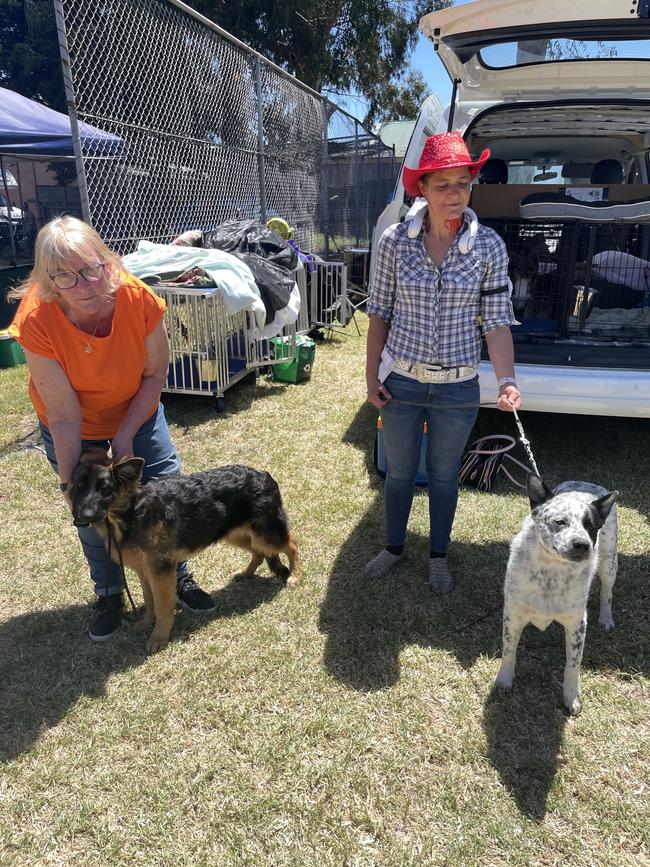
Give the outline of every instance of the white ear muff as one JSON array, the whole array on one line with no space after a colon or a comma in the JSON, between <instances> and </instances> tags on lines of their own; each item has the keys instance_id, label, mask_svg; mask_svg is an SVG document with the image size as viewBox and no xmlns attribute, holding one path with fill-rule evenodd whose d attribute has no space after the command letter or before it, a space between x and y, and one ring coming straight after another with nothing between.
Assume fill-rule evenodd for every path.
<instances>
[{"instance_id":1,"label":"white ear muff","mask_svg":"<svg viewBox=\"0 0 650 867\"><path fill-rule=\"evenodd\" d=\"M426 200L422 198L417 198L405 216L405 221L410 223L407 233L409 238L415 238L421 233L423 222L427 212L428 204Z\"/></svg>"},{"instance_id":2,"label":"white ear muff","mask_svg":"<svg viewBox=\"0 0 650 867\"><path fill-rule=\"evenodd\" d=\"M459 250L463 255L471 252L475 243L478 232L478 219L474 211L470 208L466 208L464 214L469 220L469 226L461 235L458 241Z\"/></svg>"}]
</instances>

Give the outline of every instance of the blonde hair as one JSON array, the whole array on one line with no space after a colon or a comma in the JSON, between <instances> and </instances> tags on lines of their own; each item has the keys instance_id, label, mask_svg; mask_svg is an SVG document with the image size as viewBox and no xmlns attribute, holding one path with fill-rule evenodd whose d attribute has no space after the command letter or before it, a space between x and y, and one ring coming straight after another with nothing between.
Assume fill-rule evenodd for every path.
<instances>
[{"instance_id":1,"label":"blonde hair","mask_svg":"<svg viewBox=\"0 0 650 867\"><path fill-rule=\"evenodd\" d=\"M35 244L34 268L24 282L8 293L7 298L12 300L19 299L32 290L39 299L46 302L55 300L59 293L50 276L69 268L66 263L71 254L76 255L89 265L96 264L98 259L105 264L106 283L109 294L114 294L122 280L124 269L121 258L107 247L95 229L77 218L69 216L56 217L43 226L38 233Z\"/></svg>"}]
</instances>

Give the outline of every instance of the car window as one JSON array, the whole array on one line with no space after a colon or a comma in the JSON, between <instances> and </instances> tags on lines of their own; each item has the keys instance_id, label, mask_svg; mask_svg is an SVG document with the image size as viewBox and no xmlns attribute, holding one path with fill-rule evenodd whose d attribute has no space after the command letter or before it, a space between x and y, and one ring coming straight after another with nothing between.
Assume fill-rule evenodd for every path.
<instances>
[{"instance_id":1,"label":"car window","mask_svg":"<svg viewBox=\"0 0 650 867\"><path fill-rule=\"evenodd\" d=\"M566 38L528 40L515 42L505 42L482 47L479 52L479 60L486 68L499 69L517 66L553 62L611 58L629 60L650 60L650 40L610 40L580 39Z\"/></svg>"}]
</instances>

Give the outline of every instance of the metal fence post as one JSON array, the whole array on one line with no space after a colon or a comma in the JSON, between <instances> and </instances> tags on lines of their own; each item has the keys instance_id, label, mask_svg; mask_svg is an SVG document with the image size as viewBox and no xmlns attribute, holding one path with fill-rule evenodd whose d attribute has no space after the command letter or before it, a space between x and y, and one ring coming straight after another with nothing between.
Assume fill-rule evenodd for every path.
<instances>
[{"instance_id":1,"label":"metal fence post","mask_svg":"<svg viewBox=\"0 0 650 867\"><path fill-rule=\"evenodd\" d=\"M12 264L17 264L17 252L15 236L15 229L13 223L11 211L12 211L12 205L8 187L3 159L3 155L0 155L0 174L2 178L2 183L5 193L7 213L7 224L11 248Z\"/></svg>"},{"instance_id":2,"label":"metal fence post","mask_svg":"<svg viewBox=\"0 0 650 867\"><path fill-rule=\"evenodd\" d=\"M383 142L379 137L376 142L377 146L377 175L376 179L377 183L377 190L381 189L382 167L382 150ZM368 237L369 239L368 246L371 247L372 243L373 226L368 226ZM381 206L379 212L387 205L386 195L381 203ZM391 177L393 177L392 168L392 163L391 166Z\"/></svg>"},{"instance_id":3,"label":"metal fence post","mask_svg":"<svg viewBox=\"0 0 650 867\"><path fill-rule=\"evenodd\" d=\"M61 0L54 0L54 6L58 41L62 67L68 112L70 120L77 175L82 210L83 220L92 225L92 216L89 201L85 170L80 138L74 86L71 72L71 68L65 24L65 19Z\"/></svg>"},{"instance_id":4,"label":"metal fence post","mask_svg":"<svg viewBox=\"0 0 650 867\"><path fill-rule=\"evenodd\" d=\"M258 143L258 163L259 185L261 222L265 224L267 220L267 211L264 155L265 157L264 132L263 106L262 95L260 58L256 55L254 62L258 125L257 133Z\"/></svg>"},{"instance_id":5,"label":"metal fence post","mask_svg":"<svg viewBox=\"0 0 650 867\"><path fill-rule=\"evenodd\" d=\"M328 126L329 122L328 101L323 101L322 109L323 117L323 156L322 179L321 205L322 211L322 226L324 238L323 243L324 257L327 261L329 257L329 166L328 139Z\"/></svg>"},{"instance_id":6,"label":"metal fence post","mask_svg":"<svg viewBox=\"0 0 650 867\"><path fill-rule=\"evenodd\" d=\"M354 193L355 197L354 210L355 240L355 246L359 248L360 238L359 213L360 203L360 179L359 146L358 121L355 120L355 150L354 173Z\"/></svg>"}]
</instances>

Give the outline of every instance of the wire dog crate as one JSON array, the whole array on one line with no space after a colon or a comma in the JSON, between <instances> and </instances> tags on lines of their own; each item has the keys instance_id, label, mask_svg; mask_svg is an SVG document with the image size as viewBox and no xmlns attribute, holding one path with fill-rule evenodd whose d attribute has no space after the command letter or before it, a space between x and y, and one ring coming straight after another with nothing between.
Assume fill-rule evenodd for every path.
<instances>
[{"instance_id":1,"label":"wire dog crate","mask_svg":"<svg viewBox=\"0 0 650 867\"><path fill-rule=\"evenodd\" d=\"M224 410L224 392L243 377L275 363L269 340L255 337L257 331L251 312L244 310L234 314L229 313L219 291L202 288L182 287L162 284L156 286L156 291L166 302L165 322L169 336L170 360L167 382L162 391L213 397L217 412ZM283 328L280 334L290 338L287 354L280 361L294 360L296 353L296 323Z\"/></svg>"},{"instance_id":2,"label":"wire dog crate","mask_svg":"<svg viewBox=\"0 0 650 867\"><path fill-rule=\"evenodd\" d=\"M310 328L324 328L330 331L334 331L345 327L354 316L354 309L348 297L347 280L347 268L344 263L318 261L316 265L316 271L310 273L308 279L308 304Z\"/></svg>"},{"instance_id":3,"label":"wire dog crate","mask_svg":"<svg viewBox=\"0 0 650 867\"><path fill-rule=\"evenodd\" d=\"M164 392L199 395L213 397L217 411L223 411L225 391L245 376L277 363L284 363L296 359L296 335L320 326L332 330L346 325L355 312L348 300L346 268L343 263L318 262L315 272L308 272L303 268L295 269L294 275L300 298L300 308L297 321L281 329L280 336L290 339L282 359L273 358L270 339L260 338L251 312L246 310L233 314L228 312L223 297L217 289L180 286L169 284L157 284L155 290L166 302L165 322L169 337L170 363Z\"/></svg>"},{"instance_id":4,"label":"wire dog crate","mask_svg":"<svg viewBox=\"0 0 650 867\"><path fill-rule=\"evenodd\" d=\"M606 224L583 221L520 220L507 218L483 220L503 237L509 256L509 271L513 286L512 300L515 315L520 324L514 329L520 333L539 334L546 332L564 337L619 339L650 339L650 225L611 221Z\"/></svg>"}]
</instances>

